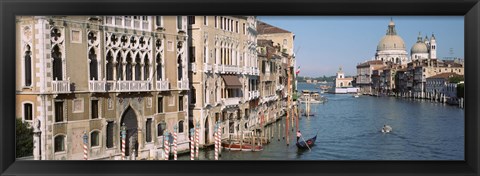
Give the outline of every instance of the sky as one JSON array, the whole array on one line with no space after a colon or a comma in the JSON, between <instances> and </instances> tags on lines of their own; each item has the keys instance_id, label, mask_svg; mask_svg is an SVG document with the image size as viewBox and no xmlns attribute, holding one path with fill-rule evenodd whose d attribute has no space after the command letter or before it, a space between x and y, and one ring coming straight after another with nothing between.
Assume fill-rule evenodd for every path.
<instances>
[{"instance_id":1,"label":"sky","mask_svg":"<svg viewBox=\"0 0 480 176\"><path fill-rule=\"evenodd\" d=\"M414 43L416 43L419 31L423 39L426 35L430 38L433 32L435 36L437 44L437 58L452 57L464 58L464 16L349 16L258 16L258 20L265 22L272 25L295 33L294 48L296 55L296 65L301 67L300 76L316 77L325 75L333 76L341 66L346 75L356 75L356 64L373 59L376 51L377 46L380 40L386 33L390 19L393 19L397 33L404 40L407 52L410 54L410 50Z\"/></svg>"}]
</instances>

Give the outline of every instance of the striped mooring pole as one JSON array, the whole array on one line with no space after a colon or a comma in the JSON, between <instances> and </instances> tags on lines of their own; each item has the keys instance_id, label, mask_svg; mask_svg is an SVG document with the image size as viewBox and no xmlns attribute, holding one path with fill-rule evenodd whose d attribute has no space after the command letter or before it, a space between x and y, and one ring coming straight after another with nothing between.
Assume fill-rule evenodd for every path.
<instances>
[{"instance_id":1,"label":"striped mooring pole","mask_svg":"<svg viewBox=\"0 0 480 176\"><path fill-rule=\"evenodd\" d=\"M195 147L194 142L195 144L194 137L194 131L196 131L192 128L191 130L190 128L190 150L191 158L189 159L194 160L195 152L194 154L195 150Z\"/></svg>"},{"instance_id":2,"label":"striped mooring pole","mask_svg":"<svg viewBox=\"0 0 480 176\"><path fill-rule=\"evenodd\" d=\"M215 149L214 149L215 151L214 156L215 160L218 160L218 132L217 127L218 129L218 124L215 124L214 132L215 140Z\"/></svg>"},{"instance_id":3,"label":"striped mooring pole","mask_svg":"<svg viewBox=\"0 0 480 176\"><path fill-rule=\"evenodd\" d=\"M178 128L176 124L174 127L173 140L173 146L174 160L177 160L177 143L178 145L177 140L177 132Z\"/></svg>"},{"instance_id":4,"label":"striped mooring pole","mask_svg":"<svg viewBox=\"0 0 480 176\"><path fill-rule=\"evenodd\" d=\"M121 148L122 154L122 160L125 160L125 154L126 148L125 150L126 143L125 145L126 141L126 128L124 123L123 122L121 129L122 144Z\"/></svg>"},{"instance_id":5,"label":"striped mooring pole","mask_svg":"<svg viewBox=\"0 0 480 176\"><path fill-rule=\"evenodd\" d=\"M195 148L196 152L195 153L195 157L197 157L198 159L199 155L198 157L199 153L199 135L200 123L198 120L196 125L195 132Z\"/></svg>"},{"instance_id":6,"label":"striped mooring pole","mask_svg":"<svg viewBox=\"0 0 480 176\"><path fill-rule=\"evenodd\" d=\"M88 145L87 147L88 143L88 136L85 131L83 137L83 142L84 156L84 160L88 160Z\"/></svg>"},{"instance_id":7,"label":"striped mooring pole","mask_svg":"<svg viewBox=\"0 0 480 176\"><path fill-rule=\"evenodd\" d=\"M222 130L221 121L218 122L218 127L217 131L218 135L218 141L219 155L221 155L221 150L222 150L221 146L222 138Z\"/></svg>"},{"instance_id":8,"label":"striped mooring pole","mask_svg":"<svg viewBox=\"0 0 480 176\"><path fill-rule=\"evenodd\" d=\"M169 160L169 152L170 154L169 141L168 143L169 139L169 135L168 137L169 133L167 132L163 135L165 135L164 142L164 148L165 156L165 160Z\"/></svg>"}]
</instances>

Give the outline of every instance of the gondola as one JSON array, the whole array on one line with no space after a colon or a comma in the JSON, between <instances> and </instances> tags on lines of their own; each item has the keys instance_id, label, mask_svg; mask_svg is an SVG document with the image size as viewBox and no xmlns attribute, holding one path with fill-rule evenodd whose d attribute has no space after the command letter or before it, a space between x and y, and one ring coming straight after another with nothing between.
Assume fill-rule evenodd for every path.
<instances>
[{"instance_id":1,"label":"gondola","mask_svg":"<svg viewBox=\"0 0 480 176\"><path fill-rule=\"evenodd\" d=\"M306 144L305 141L303 139L299 139L299 141L297 141L296 146L300 149L307 149L312 147L315 143L317 136L316 134L314 137L307 140L306 139ZM308 143L308 147L307 145Z\"/></svg>"}]
</instances>

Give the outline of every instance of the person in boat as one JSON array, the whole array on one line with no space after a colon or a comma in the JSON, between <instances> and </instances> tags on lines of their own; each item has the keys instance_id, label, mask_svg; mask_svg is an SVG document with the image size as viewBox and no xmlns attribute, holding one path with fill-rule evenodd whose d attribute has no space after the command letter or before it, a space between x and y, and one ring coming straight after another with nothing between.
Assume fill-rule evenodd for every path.
<instances>
[{"instance_id":1,"label":"person in boat","mask_svg":"<svg viewBox=\"0 0 480 176\"><path fill-rule=\"evenodd\" d=\"M302 135L299 129L297 132L297 143Z\"/></svg>"}]
</instances>

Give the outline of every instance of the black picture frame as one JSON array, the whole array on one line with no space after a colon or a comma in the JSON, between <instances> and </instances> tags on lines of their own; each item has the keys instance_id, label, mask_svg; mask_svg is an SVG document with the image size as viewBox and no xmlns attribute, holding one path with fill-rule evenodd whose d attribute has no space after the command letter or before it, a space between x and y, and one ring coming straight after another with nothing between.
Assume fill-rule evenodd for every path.
<instances>
[{"instance_id":1,"label":"black picture frame","mask_svg":"<svg viewBox=\"0 0 480 176\"><path fill-rule=\"evenodd\" d=\"M479 175L479 132L479 87L480 31L480 5L478 0L322 0L264 0L260 1L246 0L205 0L201 1L189 0L163 1L141 0L110 0L98 1L90 0L86 1L76 0L0 0L0 7L1 16L0 27L1 31L0 36L0 76L0 171L1 175L251 175L383 175L461 175L468 176ZM15 15L215 15L217 14L236 15L459 15L465 17L465 83L466 87L465 126L465 161L23 161L15 160L15 66L15 27Z\"/></svg>"}]
</instances>

